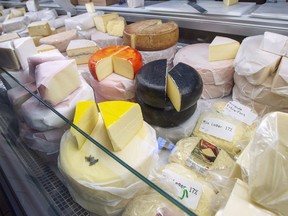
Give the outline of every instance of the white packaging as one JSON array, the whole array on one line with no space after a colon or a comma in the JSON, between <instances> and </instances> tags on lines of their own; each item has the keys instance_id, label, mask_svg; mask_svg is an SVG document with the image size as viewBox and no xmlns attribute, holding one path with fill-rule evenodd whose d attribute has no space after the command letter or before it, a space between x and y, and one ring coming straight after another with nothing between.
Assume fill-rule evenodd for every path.
<instances>
[{"instance_id":1,"label":"white packaging","mask_svg":"<svg viewBox=\"0 0 288 216\"><path fill-rule=\"evenodd\" d=\"M84 30L78 31L78 35L79 39L84 39L91 40L91 35L97 31L95 27L92 28L87 30Z\"/></svg>"},{"instance_id":2,"label":"white packaging","mask_svg":"<svg viewBox=\"0 0 288 216\"><path fill-rule=\"evenodd\" d=\"M273 53L277 55L286 56L288 55L288 37L283 35L271 32L265 32L264 35L260 48L265 51Z\"/></svg>"},{"instance_id":3,"label":"white packaging","mask_svg":"<svg viewBox=\"0 0 288 216\"><path fill-rule=\"evenodd\" d=\"M54 19L48 20L48 22L51 27L56 29L61 27L65 26L65 21L68 17L69 18L71 17L68 15L64 15L60 16Z\"/></svg>"},{"instance_id":4,"label":"white packaging","mask_svg":"<svg viewBox=\"0 0 288 216\"><path fill-rule=\"evenodd\" d=\"M95 41L98 47L100 48L104 48L110 46L123 45L124 41L123 42L123 38L116 36L111 36L105 33L99 32L101 31L95 31L91 36L91 40Z\"/></svg>"},{"instance_id":5,"label":"white packaging","mask_svg":"<svg viewBox=\"0 0 288 216\"><path fill-rule=\"evenodd\" d=\"M138 51L141 53L142 57L143 64L146 64L152 61L163 59L167 59L167 63L168 65L173 63L173 61L176 51L177 45L175 45L171 47L164 50L156 51Z\"/></svg>"},{"instance_id":6,"label":"white packaging","mask_svg":"<svg viewBox=\"0 0 288 216\"><path fill-rule=\"evenodd\" d=\"M288 59L287 57L282 57L280 64L276 73L273 79L272 85L271 88L271 92L283 96L288 97Z\"/></svg>"},{"instance_id":7,"label":"white packaging","mask_svg":"<svg viewBox=\"0 0 288 216\"><path fill-rule=\"evenodd\" d=\"M30 22L27 17L23 16L19 17L18 17L10 19L4 21L2 25L3 31L3 32L7 33L8 32L20 32L26 29L26 28Z\"/></svg>"},{"instance_id":8,"label":"white packaging","mask_svg":"<svg viewBox=\"0 0 288 216\"><path fill-rule=\"evenodd\" d=\"M232 79L231 81L221 85L216 85L210 84L212 85L206 84L203 85L203 89L201 97L203 99L207 99L220 98L224 97L228 95L230 95L231 92L234 84L233 81Z\"/></svg>"}]
</instances>

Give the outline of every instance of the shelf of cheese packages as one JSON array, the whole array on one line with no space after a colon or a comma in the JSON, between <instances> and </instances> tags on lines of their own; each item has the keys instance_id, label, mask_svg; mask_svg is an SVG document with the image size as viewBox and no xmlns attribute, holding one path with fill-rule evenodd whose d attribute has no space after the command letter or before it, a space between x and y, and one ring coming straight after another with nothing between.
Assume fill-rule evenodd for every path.
<instances>
[{"instance_id":1,"label":"shelf of cheese packages","mask_svg":"<svg viewBox=\"0 0 288 216\"><path fill-rule=\"evenodd\" d=\"M209 43L179 44L179 27L176 22L151 19L127 24L125 18L116 13L106 14L101 11L93 11L94 7L87 7L87 12L73 17L59 16L53 8L24 13L22 9L2 9L6 20L2 24L4 34L0 36L0 54L1 78L5 104L10 108L1 110L1 134L3 154L1 167L24 212L31 215L67 215L122 215L126 216L175 215L237 215L284 215L287 211L287 193L279 185L287 188L287 150L285 129L287 125L288 92L287 77L288 37L270 31L238 41L227 37L217 36ZM21 179L15 183L14 178Z\"/></svg>"}]
</instances>

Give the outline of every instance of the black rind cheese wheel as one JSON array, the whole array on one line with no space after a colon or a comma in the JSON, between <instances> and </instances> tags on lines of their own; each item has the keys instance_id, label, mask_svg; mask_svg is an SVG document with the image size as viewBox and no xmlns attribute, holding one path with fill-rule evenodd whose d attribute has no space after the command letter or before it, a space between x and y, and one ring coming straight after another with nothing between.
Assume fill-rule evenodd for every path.
<instances>
[{"instance_id":1,"label":"black rind cheese wheel","mask_svg":"<svg viewBox=\"0 0 288 216\"><path fill-rule=\"evenodd\" d=\"M165 107L166 97L166 79L167 71L166 73L167 60L165 59L160 59L146 64L139 70L136 76L136 83L135 81L137 96L146 104L152 106L156 108L163 108Z\"/></svg>"},{"instance_id":2,"label":"black rind cheese wheel","mask_svg":"<svg viewBox=\"0 0 288 216\"><path fill-rule=\"evenodd\" d=\"M164 127L175 127L179 125L189 119L194 113L197 107L197 103L187 109L180 112L177 112L169 99L167 97L165 108L161 109L159 108L155 108L146 104L139 98L137 94L135 96L136 102L140 105L142 112L144 120L148 123L155 126Z\"/></svg>"}]
</instances>

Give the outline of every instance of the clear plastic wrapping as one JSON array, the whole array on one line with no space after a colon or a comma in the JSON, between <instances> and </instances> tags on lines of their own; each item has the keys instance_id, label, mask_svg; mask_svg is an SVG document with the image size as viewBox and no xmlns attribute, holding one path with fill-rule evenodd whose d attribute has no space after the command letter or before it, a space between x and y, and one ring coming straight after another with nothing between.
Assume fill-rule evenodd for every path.
<instances>
[{"instance_id":1,"label":"clear plastic wrapping","mask_svg":"<svg viewBox=\"0 0 288 216\"><path fill-rule=\"evenodd\" d=\"M167 63L168 65L173 63L173 61L176 51L177 45L175 45L171 47L164 50L156 51L138 51L141 53L142 57L143 64L146 64L153 61L163 59L167 59Z\"/></svg>"},{"instance_id":2,"label":"clear plastic wrapping","mask_svg":"<svg viewBox=\"0 0 288 216\"><path fill-rule=\"evenodd\" d=\"M19 17L18 17L6 20L2 23L3 32L7 33L8 32L20 32L26 29L26 28L30 22L28 18L23 16Z\"/></svg>"},{"instance_id":3,"label":"clear plastic wrapping","mask_svg":"<svg viewBox=\"0 0 288 216\"><path fill-rule=\"evenodd\" d=\"M95 27L94 28L90 28L92 29L78 31L78 35L79 39L84 39L91 40L91 35L95 32L97 31Z\"/></svg>"},{"instance_id":4,"label":"clear plastic wrapping","mask_svg":"<svg viewBox=\"0 0 288 216\"><path fill-rule=\"evenodd\" d=\"M98 11L94 13L86 13L82 14L66 19L65 20L65 26L66 30L76 29L76 30L80 31L84 31L95 27L95 25L93 17L104 14L104 12L102 11Z\"/></svg>"},{"instance_id":5,"label":"clear plastic wrapping","mask_svg":"<svg viewBox=\"0 0 288 216\"><path fill-rule=\"evenodd\" d=\"M275 75L272 83L271 90L274 93L288 98L288 72L287 67L288 69L288 58L286 57L282 57L281 61L276 74Z\"/></svg>"},{"instance_id":6,"label":"clear plastic wrapping","mask_svg":"<svg viewBox=\"0 0 288 216\"><path fill-rule=\"evenodd\" d=\"M124 45L123 44L124 42L122 37L115 36L111 36L105 33L99 32L101 31L95 31L97 32L93 32L91 36L91 40L95 41L98 47L100 48L104 48L110 46Z\"/></svg>"},{"instance_id":7,"label":"clear plastic wrapping","mask_svg":"<svg viewBox=\"0 0 288 216\"><path fill-rule=\"evenodd\" d=\"M221 85L205 85L204 83L203 87L203 91L201 97L203 99L207 99L220 98L224 97L228 95L232 92L233 84L234 86L233 80L231 80L231 81Z\"/></svg>"},{"instance_id":8,"label":"clear plastic wrapping","mask_svg":"<svg viewBox=\"0 0 288 216\"><path fill-rule=\"evenodd\" d=\"M60 16L54 19L48 20L48 22L51 27L56 29L61 27L65 26L65 20L71 17L69 16L71 15L63 15L61 16Z\"/></svg>"}]
</instances>

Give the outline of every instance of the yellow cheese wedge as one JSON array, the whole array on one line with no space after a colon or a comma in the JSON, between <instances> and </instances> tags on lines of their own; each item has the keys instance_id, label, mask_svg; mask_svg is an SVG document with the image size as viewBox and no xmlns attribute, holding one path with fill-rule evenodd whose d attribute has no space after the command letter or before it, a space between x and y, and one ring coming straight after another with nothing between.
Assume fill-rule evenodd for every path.
<instances>
[{"instance_id":1,"label":"yellow cheese wedge","mask_svg":"<svg viewBox=\"0 0 288 216\"><path fill-rule=\"evenodd\" d=\"M98 110L95 102L93 101L82 101L84 102L79 102L76 106L76 108L73 123L87 134L90 135L96 125L98 121ZM81 134L75 128L71 127L70 131L75 137L77 141L78 147L78 149L81 149L84 144L86 140L86 137L85 137Z\"/></svg>"},{"instance_id":2,"label":"yellow cheese wedge","mask_svg":"<svg viewBox=\"0 0 288 216\"><path fill-rule=\"evenodd\" d=\"M36 21L38 22L34 22L28 25L28 30L29 34L31 37L38 36L48 36L52 34L52 30L51 30L50 26L47 21Z\"/></svg>"},{"instance_id":3,"label":"yellow cheese wedge","mask_svg":"<svg viewBox=\"0 0 288 216\"><path fill-rule=\"evenodd\" d=\"M114 151L122 151L125 147L133 138L142 127L143 125L143 118L140 106L136 103L124 101L107 101L98 104L100 111L102 115L105 126L107 130L108 135L111 141Z\"/></svg>"},{"instance_id":4,"label":"yellow cheese wedge","mask_svg":"<svg viewBox=\"0 0 288 216\"><path fill-rule=\"evenodd\" d=\"M224 5L229 6L233 5L238 3L238 0L223 0Z\"/></svg>"},{"instance_id":5,"label":"yellow cheese wedge","mask_svg":"<svg viewBox=\"0 0 288 216\"><path fill-rule=\"evenodd\" d=\"M240 44L238 41L225 37L216 36L212 42L209 46L209 50L208 59L210 61L217 61L224 60L233 59L235 58L237 53L240 46Z\"/></svg>"},{"instance_id":6,"label":"yellow cheese wedge","mask_svg":"<svg viewBox=\"0 0 288 216\"><path fill-rule=\"evenodd\" d=\"M112 36L116 36L123 37L123 33L126 25L126 21L125 21L124 17L118 17L114 19L113 19L109 21L108 20L107 27L107 33Z\"/></svg>"},{"instance_id":7,"label":"yellow cheese wedge","mask_svg":"<svg viewBox=\"0 0 288 216\"><path fill-rule=\"evenodd\" d=\"M55 49L56 49L56 47L52 45L43 44L41 45L37 47L36 46L37 53L40 53L48 51Z\"/></svg>"},{"instance_id":8,"label":"yellow cheese wedge","mask_svg":"<svg viewBox=\"0 0 288 216\"><path fill-rule=\"evenodd\" d=\"M107 25L109 21L114 19L120 16L117 14L104 14L106 15L102 15L96 16L95 15L94 20L96 27L97 30L105 33L107 32Z\"/></svg>"},{"instance_id":9,"label":"yellow cheese wedge","mask_svg":"<svg viewBox=\"0 0 288 216\"><path fill-rule=\"evenodd\" d=\"M32 38L35 45L36 46L40 46L41 44L40 43L40 39L44 37L42 36L36 36L32 37Z\"/></svg>"}]
</instances>

